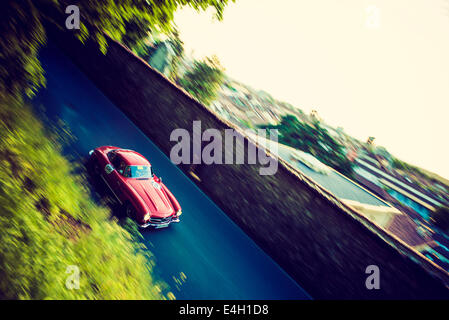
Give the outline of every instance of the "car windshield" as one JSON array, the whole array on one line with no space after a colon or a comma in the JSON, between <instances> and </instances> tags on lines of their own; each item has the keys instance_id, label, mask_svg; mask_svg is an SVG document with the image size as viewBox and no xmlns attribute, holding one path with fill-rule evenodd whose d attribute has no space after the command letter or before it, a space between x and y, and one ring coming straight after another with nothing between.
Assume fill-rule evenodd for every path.
<instances>
[{"instance_id":1,"label":"car windshield","mask_svg":"<svg viewBox=\"0 0 449 320\"><path fill-rule=\"evenodd\" d=\"M147 165L132 165L127 167L125 171L125 176L131 178L151 178L153 174L152 171L151 166Z\"/></svg>"}]
</instances>

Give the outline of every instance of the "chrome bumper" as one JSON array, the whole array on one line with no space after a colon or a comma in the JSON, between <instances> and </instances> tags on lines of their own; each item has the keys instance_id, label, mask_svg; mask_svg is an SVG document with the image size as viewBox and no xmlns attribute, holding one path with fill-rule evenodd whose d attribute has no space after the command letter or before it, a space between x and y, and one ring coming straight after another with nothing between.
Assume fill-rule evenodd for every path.
<instances>
[{"instance_id":1,"label":"chrome bumper","mask_svg":"<svg viewBox=\"0 0 449 320\"><path fill-rule=\"evenodd\" d=\"M145 228L149 227L162 228L167 227L172 223L179 223L180 221L179 217L175 217L165 222L151 222L151 217L149 222L139 225L140 228Z\"/></svg>"}]
</instances>

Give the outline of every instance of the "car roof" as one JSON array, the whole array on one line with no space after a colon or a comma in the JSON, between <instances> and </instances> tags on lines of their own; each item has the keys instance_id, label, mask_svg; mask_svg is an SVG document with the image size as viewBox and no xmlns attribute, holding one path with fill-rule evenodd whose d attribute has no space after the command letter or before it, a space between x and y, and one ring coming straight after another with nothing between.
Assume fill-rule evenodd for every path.
<instances>
[{"instance_id":1,"label":"car roof","mask_svg":"<svg viewBox=\"0 0 449 320\"><path fill-rule=\"evenodd\" d=\"M127 165L150 165L149 161L139 153L132 150L124 149L119 149L115 152L124 160Z\"/></svg>"}]
</instances>

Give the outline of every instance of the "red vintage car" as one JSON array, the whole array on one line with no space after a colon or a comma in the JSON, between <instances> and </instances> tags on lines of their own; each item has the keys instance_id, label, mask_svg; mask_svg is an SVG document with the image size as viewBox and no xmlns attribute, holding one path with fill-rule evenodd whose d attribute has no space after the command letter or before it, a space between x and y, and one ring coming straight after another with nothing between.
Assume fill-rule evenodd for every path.
<instances>
[{"instance_id":1,"label":"red vintage car","mask_svg":"<svg viewBox=\"0 0 449 320\"><path fill-rule=\"evenodd\" d=\"M150 162L137 152L112 146L102 146L89 152L91 162L95 173L101 177L117 199L122 205L127 216L133 219L142 227L146 227L150 226L158 228L167 227L169 224L179 222L179 217L182 213L181 208L177 200L162 182L153 172Z\"/></svg>"}]
</instances>

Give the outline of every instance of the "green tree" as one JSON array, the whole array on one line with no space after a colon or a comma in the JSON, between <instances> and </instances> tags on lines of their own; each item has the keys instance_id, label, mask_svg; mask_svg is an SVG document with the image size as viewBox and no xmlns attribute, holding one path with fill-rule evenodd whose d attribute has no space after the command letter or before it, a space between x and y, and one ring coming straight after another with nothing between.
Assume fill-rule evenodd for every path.
<instances>
[{"instance_id":1,"label":"green tree","mask_svg":"<svg viewBox=\"0 0 449 320\"><path fill-rule=\"evenodd\" d=\"M179 66L184 57L184 44L180 38L179 33L177 29L176 29L172 32L171 36L168 41L172 48L174 52L174 55L170 62L169 71L169 75L168 77L172 80L176 82L178 82L179 78Z\"/></svg>"},{"instance_id":2,"label":"green tree","mask_svg":"<svg viewBox=\"0 0 449 320\"><path fill-rule=\"evenodd\" d=\"M31 96L38 87L45 85L45 79L43 75L43 70L37 57L39 48L45 43L46 39L45 32L38 9L31 1L0 1L0 99L5 100L10 94L14 97L19 97L23 94Z\"/></svg>"},{"instance_id":3,"label":"green tree","mask_svg":"<svg viewBox=\"0 0 449 320\"><path fill-rule=\"evenodd\" d=\"M433 222L437 227L446 232L449 232L449 207L439 207L431 214L431 218Z\"/></svg>"},{"instance_id":4,"label":"green tree","mask_svg":"<svg viewBox=\"0 0 449 320\"><path fill-rule=\"evenodd\" d=\"M224 81L224 72L223 68L220 64L217 57L213 56L202 61L195 61L193 69L189 71L179 80L179 84L202 103L208 105L217 97L218 91Z\"/></svg>"},{"instance_id":5,"label":"green tree","mask_svg":"<svg viewBox=\"0 0 449 320\"><path fill-rule=\"evenodd\" d=\"M178 82L179 78L179 67L184 57L184 44L180 38L178 30L176 28L168 34L168 38L165 40L161 40L159 36L154 37L153 35L149 37L133 48L134 52L142 58L150 63L152 67L165 74L174 82ZM168 69L168 74L164 71Z\"/></svg>"},{"instance_id":6,"label":"green tree","mask_svg":"<svg viewBox=\"0 0 449 320\"><path fill-rule=\"evenodd\" d=\"M352 175L352 163L346 158L344 146L340 145L328 132L325 128L321 127L318 122L311 124L299 121L294 115L287 115L282 117L281 122L277 125L269 125L261 126L262 128L273 129L278 129L279 135L279 142L301 150L311 154L324 163L344 174L350 176Z\"/></svg>"},{"instance_id":7,"label":"green tree","mask_svg":"<svg viewBox=\"0 0 449 320\"><path fill-rule=\"evenodd\" d=\"M151 24L147 17L143 16L144 17L134 17L129 20L125 21L124 26L125 32L122 37L121 42L126 46L131 49L137 47L143 43L147 39L149 34L151 31L149 26ZM142 27L146 25L148 27Z\"/></svg>"},{"instance_id":8,"label":"green tree","mask_svg":"<svg viewBox=\"0 0 449 320\"><path fill-rule=\"evenodd\" d=\"M106 0L87 1L73 0L25 0L21 1L9 0L0 1L0 97L11 95L17 98L21 97L24 93L30 96L34 94L39 87L45 85L43 70L38 59L38 51L46 42L46 25L55 25L60 28L64 28L67 15L64 11L68 5L78 5L81 14L80 29L77 35L82 42L90 37L96 40L104 53L107 49L107 43L103 31L118 41L123 41L129 45L136 45L150 30L157 30L168 33L173 30L173 24L174 12L180 7L187 5L197 10L204 10L210 7L215 8L218 20L222 18L224 8L229 0L118 0L114 1Z\"/></svg>"}]
</instances>

